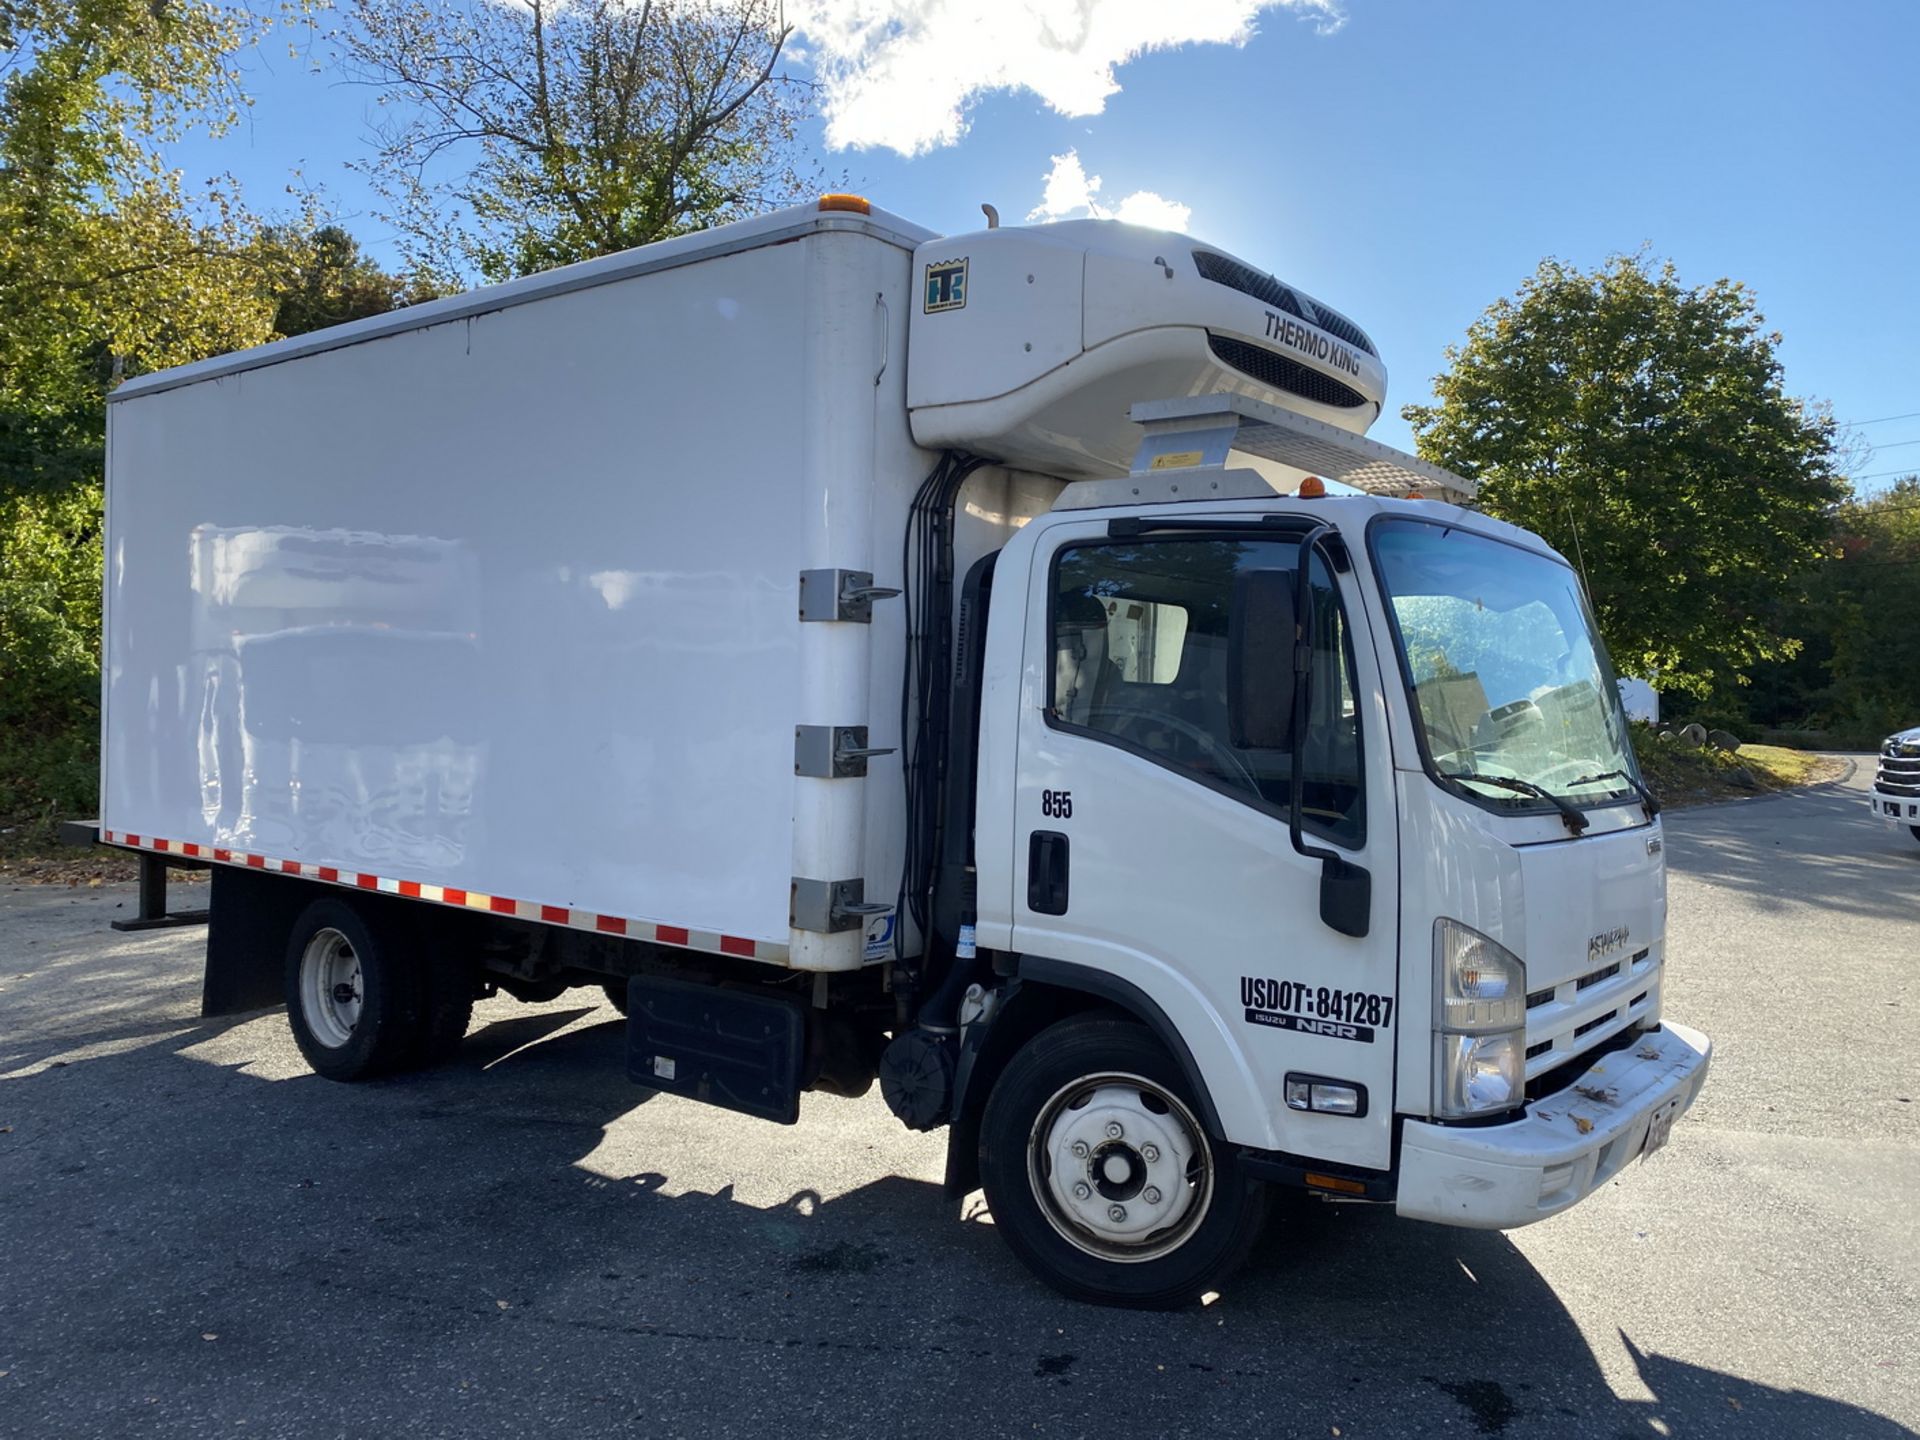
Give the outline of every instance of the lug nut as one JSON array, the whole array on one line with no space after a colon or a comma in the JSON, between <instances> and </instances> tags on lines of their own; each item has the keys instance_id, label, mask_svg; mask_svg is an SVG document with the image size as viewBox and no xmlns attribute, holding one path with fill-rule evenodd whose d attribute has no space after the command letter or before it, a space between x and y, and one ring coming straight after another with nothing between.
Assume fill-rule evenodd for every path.
<instances>
[{"instance_id":1,"label":"lug nut","mask_svg":"<svg viewBox=\"0 0 1920 1440\"><path fill-rule=\"evenodd\" d=\"M1071 1146L1071 1152L1076 1159L1087 1159L1091 1151L1085 1141L1074 1141Z\"/></svg>"},{"instance_id":2,"label":"lug nut","mask_svg":"<svg viewBox=\"0 0 1920 1440\"><path fill-rule=\"evenodd\" d=\"M1157 1205L1162 1198L1161 1193L1156 1187L1147 1186L1142 1193L1142 1198L1150 1205Z\"/></svg>"},{"instance_id":3,"label":"lug nut","mask_svg":"<svg viewBox=\"0 0 1920 1440\"><path fill-rule=\"evenodd\" d=\"M1111 1221L1115 1223L1123 1222L1126 1218L1126 1211L1124 1205L1114 1204L1109 1207L1108 1215Z\"/></svg>"},{"instance_id":4,"label":"lug nut","mask_svg":"<svg viewBox=\"0 0 1920 1440\"><path fill-rule=\"evenodd\" d=\"M1082 1182L1074 1184L1073 1193L1076 1199L1084 1201L1090 1198L1091 1192L1090 1186Z\"/></svg>"},{"instance_id":5,"label":"lug nut","mask_svg":"<svg viewBox=\"0 0 1920 1440\"><path fill-rule=\"evenodd\" d=\"M1160 1157L1160 1153L1157 1147L1151 1144L1147 1144L1142 1149L1142 1158L1149 1164L1157 1162Z\"/></svg>"},{"instance_id":6,"label":"lug nut","mask_svg":"<svg viewBox=\"0 0 1920 1440\"><path fill-rule=\"evenodd\" d=\"M1109 1121L1105 1128L1106 1137L1117 1140L1123 1137L1124 1131L1119 1121Z\"/></svg>"}]
</instances>

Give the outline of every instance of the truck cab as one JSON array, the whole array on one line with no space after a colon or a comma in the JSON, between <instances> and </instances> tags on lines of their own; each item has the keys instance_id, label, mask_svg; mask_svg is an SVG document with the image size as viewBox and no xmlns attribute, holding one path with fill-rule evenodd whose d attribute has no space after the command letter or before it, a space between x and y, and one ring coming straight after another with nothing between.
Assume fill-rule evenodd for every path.
<instances>
[{"instance_id":1,"label":"truck cab","mask_svg":"<svg viewBox=\"0 0 1920 1440\"><path fill-rule=\"evenodd\" d=\"M956 1186L984 1176L997 1215L1033 1201L1032 1245L1044 1270L1073 1273L1073 1250L1107 1258L1110 1280L1081 1286L1101 1299L1178 1267L1111 1261L1170 1260L1182 1233L1203 1252L1210 1208L1231 1209L1248 1176L1287 1180L1331 1199L1391 1202L1403 1216L1503 1228L1560 1213L1660 1143L1705 1079L1709 1042L1662 1019L1666 902L1664 843L1656 804L1638 780L1615 685L1574 570L1537 537L1450 504L1361 494L1279 496L1252 472L1146 471L1129 482L1076 485L998 554L981 673L977 832L1013 843L978 845L976 944L990 955L963 1039L969 1089L1075 1035L1059 997L1092 995L1149 1029L1176 1063L1177 1086L1091 1077L1030 1095L1007 1128L983 1113L976 1161L956 1135ZM1187 1184L1151 1183L1180 1154Z\"/></svg>"}]
</instances>

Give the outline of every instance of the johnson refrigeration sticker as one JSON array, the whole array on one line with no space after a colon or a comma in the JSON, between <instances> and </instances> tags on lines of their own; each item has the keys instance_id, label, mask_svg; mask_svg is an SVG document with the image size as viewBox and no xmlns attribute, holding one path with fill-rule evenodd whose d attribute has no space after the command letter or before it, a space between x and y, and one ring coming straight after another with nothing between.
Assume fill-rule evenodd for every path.
<instances>
[{"instance_id":1,"label":"johnson refrigeration sticker","mask_svg":"<svg viewBox=\"0 0 1920 1440\"><path fill-rule=\"evenodd\" d=\"M868 920L865 935L865 960L870 961L881 961L893 958L895 915L892 910Z\"/></svg>"},{"instance_id":2,"label":"johnson refrigeration sticker","mask_svg":"<svg viewBox=\"0 0 1920 1440\"><path fill-rule=\"evenodd\" d=\"M1246 1023L1373 1044L1377 1030L1390 1027L1394 1005L1393 997L1379 993L1308 984L1267 977L1242 977L1240 984Z\"/></svg>"},{"instance_id":3,"label":"johnson refrigeration sticker","mask_svg":"<svg viewBox=\"0 0 1920 1440\"><path fill-rule=\"evenodd\" d=\"M930 262L925 269L924 313L933 313L964 308L966 301L966 285L968 273L968 258L963 257L956 259Z\"/></svg>"}]
</instances>

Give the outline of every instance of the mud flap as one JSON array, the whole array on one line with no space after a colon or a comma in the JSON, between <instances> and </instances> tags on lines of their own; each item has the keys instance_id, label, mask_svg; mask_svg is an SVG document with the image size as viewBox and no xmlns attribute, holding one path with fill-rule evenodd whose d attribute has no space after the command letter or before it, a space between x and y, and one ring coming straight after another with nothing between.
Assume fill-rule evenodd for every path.
<instances>
[{"instance_id":1,"label":"mud flap","mask_svg":"<svg viewBox=\"0 0 1920 1440\"><path fill-rule=\"evenodd\" d=\"M206 960L201 1015L209 1018L282 1005L285 1001L283 975L292 923L319 888L296 879L218 865L211 872Z\"/></svg>"},{"instance_id":2,"label":"mud flap","mask_svg":"<svg viewBox=\"0 0 1920 1440\"><path fill-rule=\"evenodd\" d=\"M628 990L627 1066L629 1078L638 1084L785 1124L797 1123L804 1054L805 1016L801 1003L784 997L757 995L654 977L632 977Z\"/></svg>"}]
</instances>

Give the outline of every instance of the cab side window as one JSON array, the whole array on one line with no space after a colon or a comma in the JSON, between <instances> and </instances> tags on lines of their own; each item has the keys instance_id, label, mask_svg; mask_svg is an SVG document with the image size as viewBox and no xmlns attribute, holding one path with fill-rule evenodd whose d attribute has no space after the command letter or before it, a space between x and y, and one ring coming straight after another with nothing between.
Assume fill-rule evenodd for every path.
<instances>
[{"instance_id":1,"label":"cab side window","mask_svg":"<svg viewBox=\"0 0 1920 1440\"><path fill-rule=\"evenodd\" d=\"M1294 569L1300 560L1297 545L1258 538L1169 538L1067 546L1055 559L1052 613L1053 663L1050 722L1115 744L1270 812L1284 816L1289 802L1292 751L1236 746L1228 722L1228 634L1236 577L1248 569ZM1351 846L1365 839L1359 727L1345 621L1336 590L1317 555L1312 570L1319 630L1303 771L1303 812L1310 829ZM1263 647L1275 666L1291 664L1292 636L1274 635Z\"/></svg>"}]
</instances>

